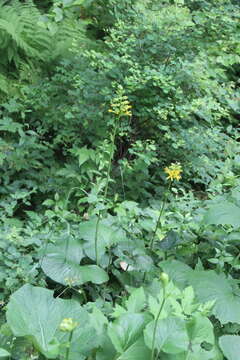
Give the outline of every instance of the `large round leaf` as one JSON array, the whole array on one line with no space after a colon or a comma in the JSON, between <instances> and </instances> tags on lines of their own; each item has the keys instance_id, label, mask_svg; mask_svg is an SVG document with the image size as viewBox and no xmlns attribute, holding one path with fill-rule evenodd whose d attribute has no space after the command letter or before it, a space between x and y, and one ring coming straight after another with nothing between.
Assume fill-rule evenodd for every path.
<instances>
[{"instance_id":1,"label":"large round leaf","mask_svg":"<svg viewBox=\"0 0 240 360\"><path fill-rule=\"evenodd\" d=\"M59 342L53 339L63 318L72 318L76 321L83 324L87 323L88 319L88 315L84 309L76 302L72 300L64 300L53 297L53 292L46 289L32 286L32 285L27 284L11 295L10 301L7 307L7 320L14 335L18 337L22 337L27 336L31 338L33 343L47 358L52 359L57 357L59 349Z\"/></svg>"}]
</instances>

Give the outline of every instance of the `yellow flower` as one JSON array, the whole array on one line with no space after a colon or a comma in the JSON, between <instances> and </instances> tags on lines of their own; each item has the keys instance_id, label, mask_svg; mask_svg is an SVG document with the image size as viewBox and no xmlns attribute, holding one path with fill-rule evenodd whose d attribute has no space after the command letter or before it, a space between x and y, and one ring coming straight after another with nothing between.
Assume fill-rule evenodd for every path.
<instances>
[{"instance_id":1,"label":"yellow flower","mask_svg":"<svg viewBox=\"0 0 240 360\"><path fill-rule=\"evenodd\" d=\"M117 94L114 99L113 99L109 109L108 112L113 113L120 117L125 116L132 116L131 110L131 106L128 100L127 96L124 95L124 91L122 87L120 86L119 85L117 92Z\"/></svg>"},{"instance_id":2,"label":"yellow flower","mask_svg":"<svg viewBox=\"0 0 240 360\"><path fill-rule=\"evenodd\" d=\"M165 168L164 171L168 175L167 179L170 179L172 182L174 179L179 180L181 179L181 175L182 169L181 165L178 163L172 163L170 166Z\"/></svg>"},{"instance_id":3,"label":"yellow flower","mask_svg":"<svg viewBox=\"0 0 240 360\"><path fill-rule=\"evenodd\" d=\"M63 319L59 327L61 331L66 332L70 332L72 331L77 327L78 323L73 321L73 319L71 318L67 318Z\"/></svg>"}]
</instances>

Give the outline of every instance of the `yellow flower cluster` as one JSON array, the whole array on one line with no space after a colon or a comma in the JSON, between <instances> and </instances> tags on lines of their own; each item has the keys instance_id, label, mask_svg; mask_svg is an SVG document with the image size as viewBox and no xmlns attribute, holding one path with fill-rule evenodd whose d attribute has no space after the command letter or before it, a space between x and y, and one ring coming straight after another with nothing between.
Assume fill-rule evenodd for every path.
<instances>
[{"instance_id":1,"label":"yellow flower cluster","mask_svg":"<svg viewBox=\"0 0 240 360\"><path fill-rule=\"evenodd\" d=\"M108 111L109 112L113 113L120 117L125 116L132 116L131 110L131 106L128 100L127 96L123 95L124 91L122 87L120 85L117 92L117 95L113 100Z\"/></svg>"},{"instance_id":2,"label":"yellow flower cluster","mask_svg":"<svg viewBox=\"0 0 240 360\"><path fill-rule=\"evenodd\" d=\"M170 166L165 168L164 171L168 176L167 179L170 179L172 182L175 178L175 180L180 180L181 178L182 167L181 166L179 163L172 163Z\"/></svg>"},{"instance_id":3,"label":"yellow flower cluster","mask_svg":"<svg viewBox=\"0 0 240 360\"><path fill-rule=\"evenodd\" d=\"M73 321L73 319L71 318L67 318L63 319L59 327L60 330L64 332L70 332L72 331L77 327L78 323Z\"/></svg>"}]
</instances>

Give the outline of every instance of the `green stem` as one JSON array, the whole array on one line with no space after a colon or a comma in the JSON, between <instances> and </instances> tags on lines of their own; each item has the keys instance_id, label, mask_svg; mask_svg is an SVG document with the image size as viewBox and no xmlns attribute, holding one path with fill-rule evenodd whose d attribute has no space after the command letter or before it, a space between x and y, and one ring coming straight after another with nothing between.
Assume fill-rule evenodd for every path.
<instances>
[{"instance_id":1,"label":"green stem","mask_svg":"<svg viewBox=\"0 0 240 360\"><path fill-rule=\"evenodd\" d=\"M150 250L153 250L154 240L157 230L160 224L160 222L165 206L167 198L167 194L171 186L172 182L173 181L170 181L166 192L164 193L164 197L160 211L159 216L157 220L156 226L152 237L151 239L150 246Z\"/></svg>"},{"instance_id":2,"label":"green stem","mask_svg":"<svg viewBox=\"0 0 240 360\"><path fill-rule=\"evenodd\" d=\"M79 290L72 287L73 290L77 292L77 293L81 295L82 293L85 303L89 302L88 301L85 290L84 289L80 289L81 291L81 293L79 293Z\"/></svg>"},{"instance_id":3,"label":"green stem","mask_svg":"<svg viewBox=\"0 0 240 360\"><path fill-rule=\"evenodd\" d=\"M109 183L110 178L110 174L112 165L112 161L114 154L114 147L116 135L118 125L119 121L119 117L118 117L115 122L112 137L111 147L109 159L107 173L107 177L105 189L104 194L104 199L105 201L107 196Z\"/></svg>"},{"instance_id":4,"label":"green stem","mask_svg":"<svg viewBox=\"0 0 240 360\"><path fill-rule=\"evenodd\" d=\"M158 321L162 311L164 304L165 304L166 296L165 286L163 286L163 298L160 306L159 311L156 318L154 325L153 336L152 341L152 345L151 360L154 360L155 347L155 343L156 333Z\"/></svg>"},{"instance_id":5,"label":"green stem","mask_svg":"<svg viewBox=\"0 0 240 360\"><path fill-rule=\"evenodd\" d=\"M68 286L55 298L58 298L64 294L70 287Z\"/></svg>"},{"instance_id":6,"label":"green stem","mask_svg":"<svg viewBox=\"0 0 240 360\"><path fill-rule=\"evenodd\" d=\"M98 216L97 219L96 225L95 236L95 242L94 240L95 246L95 250L96 264L99 265L98 252L98 235L100 220L100 213L96 216Z\"/></svg>"},{"instance_id":7,"label":"green stem","mask_svg":"<svg viewBox=\"0 0 240 360\"><path fill-rule=\"evenodd\" d=\"M69 360L70 349L73 333L73 329L70 333L69 337L69 341L68 346L66 352L66 358L64 359Z\"/></svg>"},{"instance_id":8,"label":"green stem","mask_svg":"<svg viewBox=\"0 0 240 360\"><path fill-rule=\"evenodd\" d=\"M117 130L119 119L119 117L118 117L115 122L112 137L111 146L108 164L107 175L106 180L106 184L103 197L104 197L104 202L106 202L110 177L110 174L112 165L112 161L114 154L114 147ZM96 225L95 236L95 250L96 264L99 265L98 252L98 235L100 219L100 214L99 212Z\"/></svg>"}]
</instances>

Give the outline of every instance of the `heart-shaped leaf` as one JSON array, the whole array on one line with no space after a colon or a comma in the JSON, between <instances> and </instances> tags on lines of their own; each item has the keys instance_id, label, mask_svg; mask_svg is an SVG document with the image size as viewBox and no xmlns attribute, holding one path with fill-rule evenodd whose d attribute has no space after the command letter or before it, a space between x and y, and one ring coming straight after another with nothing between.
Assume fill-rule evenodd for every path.
<instances>
[{"instance_id":1,"label":"heart-shaped leaf","mask_svg":"<svg viewBox=\"0 0 240 360\"><path fill-rule=\"evenodd\" d=\"M44 272L48 276L53 280L64 285L80 285L87 282L90 282L98 284L108 281L108 276L106 272L98 266L94 265L85 265L81 266L80 262L83 256L82 247L80 240L71 237L62 240L59 245L50 245L47 250L47 253L44 257L41 265Z\"/></svg>"}]
</instances>

